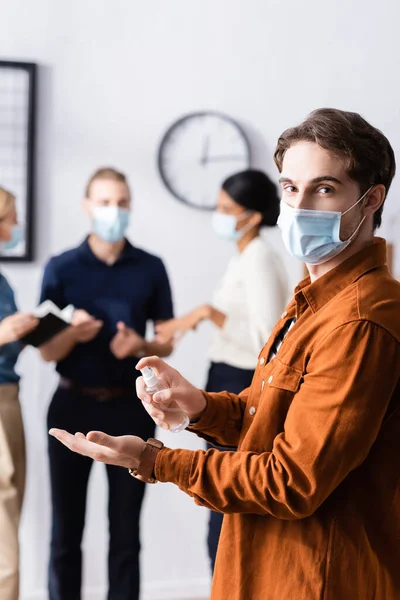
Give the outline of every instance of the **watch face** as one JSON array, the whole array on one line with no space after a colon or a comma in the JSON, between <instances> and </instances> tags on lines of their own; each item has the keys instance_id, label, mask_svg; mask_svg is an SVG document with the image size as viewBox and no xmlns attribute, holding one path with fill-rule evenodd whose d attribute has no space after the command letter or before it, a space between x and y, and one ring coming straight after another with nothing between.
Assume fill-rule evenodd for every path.
<instances>
[{"instance_id":1,"label":"watch face","mask_svg":"<svg viewBox=\"0 0 400 600\"><path fill-rule=\"evenodd\" d=\"M248 139L239 125L230 118L218 113L208 112L203 112L187 115L172 125L163 138L159 149L158 164L161 177L168 190L179 200L199 209L210 210L215 209L218 192L224 180L231 175L246 169L250 167L250 145Z\"/></svg>"}]
</instances>

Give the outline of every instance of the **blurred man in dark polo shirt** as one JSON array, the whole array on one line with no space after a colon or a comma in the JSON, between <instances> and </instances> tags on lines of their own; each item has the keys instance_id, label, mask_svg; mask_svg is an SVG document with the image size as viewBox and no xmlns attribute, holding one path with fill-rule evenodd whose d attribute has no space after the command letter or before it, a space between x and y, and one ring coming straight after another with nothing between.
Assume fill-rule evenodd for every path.
<instances>
[{"instance_id":1,"label":"blurred man in dark polo shirt","mask_svg":"<svg viewBox=\"0 0 400 600\"><path fill-rule=\"evenodd\" d=\"M71 327L54 338L40 349L43 359L56 362L60 381L48 411L48 426L85 432L92 428L105 429L114 435L135 434L147 438L154 434L154 423L143 409L135 394L136 364L141 356L152 354L168 356L172 350L169 345L145 341L146 322L158 323L173 317L172 298L167 274L163 262L158 258L131 245L124 236L129 220L131 204L130 190L125 176L112 168L99 169L89 180L83 204L85 213L91 218L92 229L88 238L79 246L51 259L45 268L40 301L51 300L61 309L72 303L76 309ZM49 451L53 515L49 572L49 600L79 600L81 591L81 543L84 526L87 489L92 460L72 454L52 437L49 442ZM109 600L137 600L139 596L139 516L145 487L120 468L107 466L109 489Z\"/></svg>"}]
</instances>

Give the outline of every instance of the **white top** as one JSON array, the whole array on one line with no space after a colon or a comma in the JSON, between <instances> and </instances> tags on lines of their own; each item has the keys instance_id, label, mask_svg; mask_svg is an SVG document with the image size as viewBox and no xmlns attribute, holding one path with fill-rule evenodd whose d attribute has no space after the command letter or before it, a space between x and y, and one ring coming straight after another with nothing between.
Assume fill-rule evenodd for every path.
<instances>
[{"instance_id":1,"label":"white top","mask_svg":"<svg viewBox=\"0 0 400 600\"><path fill-rule=\"evenodd\" d=\"M243 252L233 257L230 262L226 273L216 291L212 303L215 308L225 314L226 318L223 328L215 328L208 357L214 362L222 362L238 368L249 369L255 368L260 351L268 339L287 302L288 296L288 286L285 268L279 257L271 248L265 240L257 237L248 244Z\"/></svg>"}]
</instances>

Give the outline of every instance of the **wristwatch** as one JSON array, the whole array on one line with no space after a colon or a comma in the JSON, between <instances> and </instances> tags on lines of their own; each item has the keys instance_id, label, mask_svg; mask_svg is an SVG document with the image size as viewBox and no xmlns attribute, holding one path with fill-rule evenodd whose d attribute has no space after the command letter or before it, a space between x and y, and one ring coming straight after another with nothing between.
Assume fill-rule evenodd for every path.
<instances>
[{"instance_id":1,"label":"wristwatch","mask_svg":"<svg viewBox=\"0 0 400 600\"><path fill-rule=\"evenodd\" d=\"M131 476L144 482L153 484L158 482L157 481L154 476L154 468L156 459L158 452L165 446L162 442L153 438L149 438L146 443L145 447L141 456L139 464L136 469L129 469L129 473Z\"/></svg>"}]
</instances>

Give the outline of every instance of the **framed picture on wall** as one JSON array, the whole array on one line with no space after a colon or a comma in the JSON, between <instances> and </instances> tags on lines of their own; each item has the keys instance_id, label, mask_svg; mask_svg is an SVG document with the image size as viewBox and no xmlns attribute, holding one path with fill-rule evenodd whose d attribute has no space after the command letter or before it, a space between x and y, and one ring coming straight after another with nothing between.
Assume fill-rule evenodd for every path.
<instances>
[{"instance_id":1,"label":"framed picture on wall","mask_svg":"<svg viewBox=\"0 0 400 600\"><path fill-rule=\"evenodd\" d=\"M11 249L0 248L0 261L33 261L33 215L34 191L35 104L36 65L32 63L0 61L0 186L12 193L16 198L16 205L19 223L23 226L23 234L22 239L15 248Z\"/></svg>"}]
</instances>

